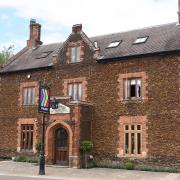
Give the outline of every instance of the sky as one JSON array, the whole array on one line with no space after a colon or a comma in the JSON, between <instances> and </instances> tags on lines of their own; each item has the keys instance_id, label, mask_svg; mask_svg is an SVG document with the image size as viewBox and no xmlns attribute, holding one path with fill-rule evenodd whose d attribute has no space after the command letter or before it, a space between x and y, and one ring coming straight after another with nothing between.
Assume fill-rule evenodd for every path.
<instances>
[{"instance_id":1,"label":"sky","mask_svg":"<svg viewBox=\"0 0 180 180\"><path fill-rule=\"evenodd\" d=\"M66 40L66 39L71 32L72 25L82 23L83 27L83 30L89 37L94 36L140 28L156 25L164 24L173 22L177 22L178 18L177 14L178 6L178 0L0 0L0 50L10 45L14 45L14 51L16 52L26 46L26 41L29 37L29 22L31 18L36 19L36 21L42 25L42 32L41 39L44 44L59 42Z\"/></svg>"}]
</instances>

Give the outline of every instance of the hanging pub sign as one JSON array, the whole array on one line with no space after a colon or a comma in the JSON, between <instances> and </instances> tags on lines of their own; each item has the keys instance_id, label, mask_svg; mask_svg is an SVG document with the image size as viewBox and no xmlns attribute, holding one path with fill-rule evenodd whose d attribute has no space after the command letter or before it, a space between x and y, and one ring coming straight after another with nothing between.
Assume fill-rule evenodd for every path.
<instances>
[{"instance_id":1,"label":"hanging pub sign","mask_svg":"<svg viewBox=\"0 0 180 180\"><path fill-rule=\"evenodd\" d=\"M49 115L50 111L50 88L46 86L40 86L39 93L39 112L42 113L48 113Z\"/></svg>"}]
</instances>

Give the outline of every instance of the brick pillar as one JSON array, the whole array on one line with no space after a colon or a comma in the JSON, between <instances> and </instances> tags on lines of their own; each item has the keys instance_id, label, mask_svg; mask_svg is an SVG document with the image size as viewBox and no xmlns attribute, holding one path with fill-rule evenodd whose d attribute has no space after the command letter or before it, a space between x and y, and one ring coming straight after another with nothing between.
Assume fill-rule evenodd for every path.
<instances>
[{"instance_id":1,"label":"brick pillar","mask_svg":"<svg viewBox=\"0 0 180 180\"><path fill-rule=\"evenodd\" d=\"M75 167L79 168L80 166L80 125L81 111L81 107L77 105L75 105L73 111L73 115L72 120L74 120L75 124L74 130L73 143L72 156L70 158L70 167Z\"/></svg>"}]
</instances>

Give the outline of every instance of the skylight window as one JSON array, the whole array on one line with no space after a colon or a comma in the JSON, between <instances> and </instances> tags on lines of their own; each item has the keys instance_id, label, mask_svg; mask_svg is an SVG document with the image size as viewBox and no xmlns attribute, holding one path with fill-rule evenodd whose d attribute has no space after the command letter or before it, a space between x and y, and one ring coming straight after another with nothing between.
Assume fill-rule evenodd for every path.
<instances>
[{"instance_id":1,"label":"skylight window","mask_svg":"<svg viewBox=\"0 0 180 180\"><path fill-rule=\"evenodd\" d=\"M43 52L36 57L36 59L46 58L48 56L53 52L51 51L46 51L48 52Z\"/></svg>"},{"instance_id":2,"label":"skylight window","mask_svg":"<svg viewBox=\"0 0 180 180\"><path fill-rule=\"evenodd\" d=\"M113 41L115 42L111 42L107 47L108 48L113 48L119 46L119 44L123 41Z\"/></svg>"},{"instance_id":3,"label":"skylight window","mask_svg":"<svg viewBox=\"0 0 180 180\"><path fill-rule=\"evenodd\" d=\"M148 37L148 36L144 37L140 37L135 40L133 44L138 44L145 43L147 41Z\"/></svg>"}]
</instances>

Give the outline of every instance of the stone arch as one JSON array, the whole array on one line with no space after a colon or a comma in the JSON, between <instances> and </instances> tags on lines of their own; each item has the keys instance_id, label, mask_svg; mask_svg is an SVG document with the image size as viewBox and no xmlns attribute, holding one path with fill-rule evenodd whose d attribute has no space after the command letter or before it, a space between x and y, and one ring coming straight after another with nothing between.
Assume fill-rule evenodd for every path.
<instances>
[{"instance_id":1,"label":"stone arch","mask_svg":"<svg viewBox=\"0 0 180 180\"><path fill-rule=\"evenodd\" d=\"M49 164L54 164L55 159L54 161L55 144L55 130L59 128L59 127L63 127L67 131L69 138L69 161L70 163L70 158L72 155L72 137L73 135L71 127L66 123L62 121L58 120L56 120L56 121L52 123L52 124L48 126L46 132L45 136L46 141L45 146L46 162L51 163Z\"/></svg>"}]
</instances>

